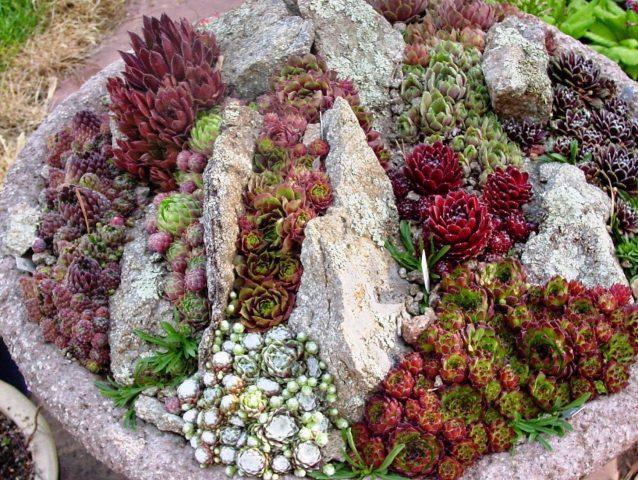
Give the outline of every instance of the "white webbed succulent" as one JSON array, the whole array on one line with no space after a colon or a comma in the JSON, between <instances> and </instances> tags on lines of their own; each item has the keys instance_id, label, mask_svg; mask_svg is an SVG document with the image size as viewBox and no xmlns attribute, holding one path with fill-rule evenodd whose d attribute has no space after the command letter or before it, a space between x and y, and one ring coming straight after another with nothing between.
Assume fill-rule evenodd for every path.
<instances>
[{"instance_id":1,"label":"white webbed succulent","mask_svg":"<svg viewBox=\"0 0 638 480\"><path fill-rule=\"evenodd\" d=\"M225 389L228 393L237 394L242 390L245 384L243 379L237 375L233 374L226 374L222 379L222 383Z\"/></svg>"},{"instance_id":2,"label":"white webbed succulent","mask_svg":"<svg viewBox=\"0 0 638 480\"><path fill-rule=\"evenodd\" d=\"M204 444L197 447L194 454L196 459L199 464L203 466L207 466L213 463L214 456L210 449L207 445Z\"/></svg>"},{"instance_id":3,"label":"white webbed succulent","mask_svg":"<svg viewBox=\"0 0 638 480\"><path fill-rule=\"evenodd\" d=\"M228 426L221 429L219 433L219 439L222 444L230 446L237 446L240 441L243 431L240 427Z\"/></svg>"},{"instance_id":4,"label":"white webbed succulent","mask_svg":"<svg viewBox=\"0 0 638 480\"><path fill-rule=\"evenodd\" d=\"M225 414L229 414L237 410L238 406L239 400L238 396L233 394L228 394L223 396L220 400L219 408L221 412Z\"/></svg>"},{"instance_id":5,"label":"white webbed succulent","mask_svg":"<svg viewBox=\"0 0 638 480\"><path fill-rule=\"evenodd\" d=\"M320 449L316 443L312 441L305 441L298 444L294 449L293 456L294 461L297 467L307 470L313 468L321 462L321 453Z\"/></svg>"},{"instance_id":6,"label":"white webbed succulent","mask_svg":"<svg viewBox=\"0 0 638 480\"><path fill-rule=\"evenodd\" d=\"M251 351L255 351L261 349L263 343L263 339L261 334L257 333L247 333L242 340L242 344L246 350Z\"/></svg>"},{"instance_id":7,"label":"white webbed succulent","mask_svg":"<svg viewBox=\"0 0 638 480\"><path fill-rule=\"evenodd\" d=\"M249 355L245 354L235 356L233 367L235 373L239 375L243 378L250 379L254 379L259 375L260 371L260 367L256 357Z\"/></svg>"},{"instance_id":8,"label":"white webbed succulent","mask_svg":"<svg viewBox=\"0 0 638 480\"><path fill-rule=\"evenodd\" d=\"M267 454L261 450L255 447L247 447L242 449L237 453L236 462L235 462L240 475L259 476L263 475L269 464L269 459Z\"/></svg>"},{"instance_id":9,"label":"white webbed succulent","mask_svg":"<svg viewBox=\"0 0 638 480\"><path fill-rule=\"evenodd\" d=\"M286 474L291 470L292 466L290 461L284 454L281 454L274 456L271 462L271 467L274 472L280 474Z\"/></svg>"},{"instance_id":10,"label":"white webbed succulent","mask_svg":"<svg viewBox=\"0 0 638 480\"><path fill-rule=\"evenodd\" d=\"M220 448L219 453L220 462L226 465L231 465L235 463L235 459L237 454L237 449L231 446L224 445Z\"/></svg>"},{"instance_id":11,"label":"white webbed succulent","mask_svg":"<svg viewBox=\"0 0 638 480\"><path fill-rule=\"evenodd\" d=\"M293 441L299 430L299 426L293 416L287 411L282 409L271 414L263 426L263 436L271 443L278 446L289 444Z\"/></svg>"},{"instance_id":12,"label":"white webbed succulent","mask_svg":"<svg viewBox=\"0 0 638 480\"><path fill-rule=\"evenodd\" d=\"M188 378L181 383L177 389L177 395L179 400L182 405L182 409L186 409L195 404L199 396L200 392L200 381L198 375L195 375L189 378Z\"/></svg>"},{"instance_id":13,"label":"white webbed succulent","mask_svg":"<svg viewBox=\"0 0 638 480\"><path fill-rule=\"evenodd\" d=\"M218 408L212 407L209 409L204 411L201 417L201 421L198 423L201 428L212 430L219 425L221 420L221 416Z\"/></svg>"},{"instance_id":14,"label":"white webbed succulent","mask_svg":"<svg viewBox=\"0 0 638 480\"><path fill-rule=\"evenodd\" d=\"M300 364L299 359L301 353L300 345L298 342L289 340L285 342L277 341L273 341L266 346L261 352L262 364L262 368L270 375L279 378L285 378L295 376L301 373L304 367Z\"/></svg>"},{"instance_id":15,"label":"white webbed succulent","mask_svg":"<svg viewBox=\"0 0 638 480\"><path fill-rule=\"evenodd\" d=\"M212 366L215 371L221 371L231 369L233 361L233 356L229 353L224 351L220 351L212 355Z\"/></svg>"}]
</instances>

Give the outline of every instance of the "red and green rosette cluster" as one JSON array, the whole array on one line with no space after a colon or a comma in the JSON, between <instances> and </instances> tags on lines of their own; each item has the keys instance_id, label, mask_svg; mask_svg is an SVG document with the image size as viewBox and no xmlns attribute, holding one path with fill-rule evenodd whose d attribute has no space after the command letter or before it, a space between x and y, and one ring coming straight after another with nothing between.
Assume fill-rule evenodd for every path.
<instances>
[{"instance_id":1,"label":"red and green rosette cluster","mask_svg":"<svg viewBox=\"0 0 638 480\"><path fill-rule=\"evenodd\" d=\"M225 89L221 78L219 49L213 33L195 31L191 23L185 19L176 22L163 14L160 19L144 16L142 36L130 32L132 52L120 52L125 64L124 77L109 78L107 86L111 101L110 107L115 117L119 131L125 138L117 138L117 147L114 151L116 166L143 180L148 180L163 191L170 191L176 188L173 172L177 163L177 158L189 139L189 134L200 113L217 105L223 100Z\"/></svg>"},{"instance_id":2,"label":"red and green rosette cluster","mask_svg":"<svg viewBox=\"0 0 638 480\"><path fill-rule=\"evenodd\" d=\"M390 469L406 477L436 474L438 479L456 479L482 455L510 450L516 441L513 421L534 419L545 413L555 411L588 393L589 399L620 391L628 384L629 368L638 347L638 307L630 303L631 291L625 286L587 288L578 282L556 277L543 286L529 286L519 261L508 259L500 262L459 267L441 281L435 306L438 322L423 331L414 345L415 351L404 356L383 382L381 391L367 400L364 420L352 428L358 450L369 465L379 465L398 442L406 446L394 460Z\"/></svg>"}]
</instances>

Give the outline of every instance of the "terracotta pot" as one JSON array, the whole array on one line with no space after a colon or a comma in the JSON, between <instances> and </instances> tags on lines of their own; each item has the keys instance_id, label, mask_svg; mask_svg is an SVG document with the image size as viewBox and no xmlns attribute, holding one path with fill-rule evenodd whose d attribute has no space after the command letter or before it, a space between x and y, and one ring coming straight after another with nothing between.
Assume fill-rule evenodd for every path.
<instances>
[{"instance_id":1,"label":"terracotta pot","mask_svg":"<svg viewBox=\"0 0 638 480\"><path fill-rule=\"evenodd\" d=\"M0 413L12 420L17 426L25 438L32 437L29 447L33 459L35 470L35 477L39 480L57 480L59 475L58 459L53 434L41 411L25 396L12 386L0 380Z\"/></svg>"}]
</instances>

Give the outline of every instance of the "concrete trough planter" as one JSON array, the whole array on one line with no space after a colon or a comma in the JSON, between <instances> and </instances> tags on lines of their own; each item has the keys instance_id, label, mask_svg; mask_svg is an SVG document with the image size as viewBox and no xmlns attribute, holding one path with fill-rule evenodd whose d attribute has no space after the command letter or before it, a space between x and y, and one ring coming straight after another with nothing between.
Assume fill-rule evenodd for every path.
<instances>
[{"instance_id":1,"label":"concrete trough planter","mask_svg":"<svg viewBox=\"0 0 638 480\"><path fill-rule=\"evenodd\" d=\"M123 67L122 62L115 62L86 82L81 89L57 107L31 136L8 175L0 199L0 333L24 376L30 389L46 406L48 410L91 454L111 468L132 480L152 480L164 478L191 480L224 478L223 468L201 469L193 457L193 450L181 436L158 431L153 425L139 422L136 430L126 429L120 421L122 414L109 400L101 396L93 383L99 379L65 356L54 346L45 342L38 326L28 320L21 296L18 281L25 264L21 256L28 251L32 240L39 207L38 198L42 185L40 173L45 162L47 137L58 131L61 125L68 123L76 112L86 109L105 111L106 79L119 73ZM539 444L525 444L516 448L515 456L507 453L487 456L465 473L465 480L576 480L603 465L638 442L638 365L631 366L631 383L620 393L593 401L571 421L575 430L561 439L552 439L553 452L545 451ZM636 105L638 88L619 69L573 40L554 31L560 50L576 49L604 65L605 75L619 81L626 101ZM364 68L358 75L371 75ZM306 32L309 38L313 38L313 32Z\"/></svg>"}]
</instances>

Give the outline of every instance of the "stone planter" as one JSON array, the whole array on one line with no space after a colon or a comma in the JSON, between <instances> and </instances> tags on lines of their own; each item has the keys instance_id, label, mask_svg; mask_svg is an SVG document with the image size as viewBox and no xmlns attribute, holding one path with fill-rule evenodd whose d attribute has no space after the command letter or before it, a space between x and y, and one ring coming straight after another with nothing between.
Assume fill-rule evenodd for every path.
<instances>
[{"instance_id":1,"label":"stone planter","mask_svg":"<svg viewBox=\"0 0 638 480\"><path fill-rule=\"evenodd\" d=\"M20 256L28 251L33 235L41 181L39 173L44 163L47 137L55 132L77 112L84 109L104 109L105 80L122 70L122 62L115 62L86 82L80 90L65 101L45 120L31 137L8 176L0 197L0 331L33 392L41 399L55 418L93 455L114 470L134 480L177 478L188 480L224 478L222 468L202 470L193 459L192 449L180 436L159 431L141 421L136 430L128 430L120 423L121 411L113 407L111 402L100 395L93 383L98 379L76 363L64 357L54 346L45 343L37 325L29 322L19 292L19 268L25 268ZM489 479L564 480L577 479L604 464L638 441L638 366L633 365L631 384L621 393L592 402L573 420L574 432L559 440L552 440L554 451L546 452L539 444L527 444L517 448L516 455L504 454L487 456L465 474L465 479ZM638 90L621 72L587 49L587 54L604 64L606 73L623 84L625 97L630 101ZM561 49L585 49L579 43L556 32ZM348 73L358 80L370 80L368 70Z\"/></svg>"},{"instance_id":2,"label":"stone planter","mask_svg":"<svg viewBox=\"0 0 638 480\"><path fill-rule=\"evenodd\" d=\"M34 404L16 389L5 382L0 382L0 412L14 422L26 438L32 437L29 447L33 460L36 478L43 480L57 480L59 472L57 453L53 435L51 429Z\"/></svg>"}]
</instances>

